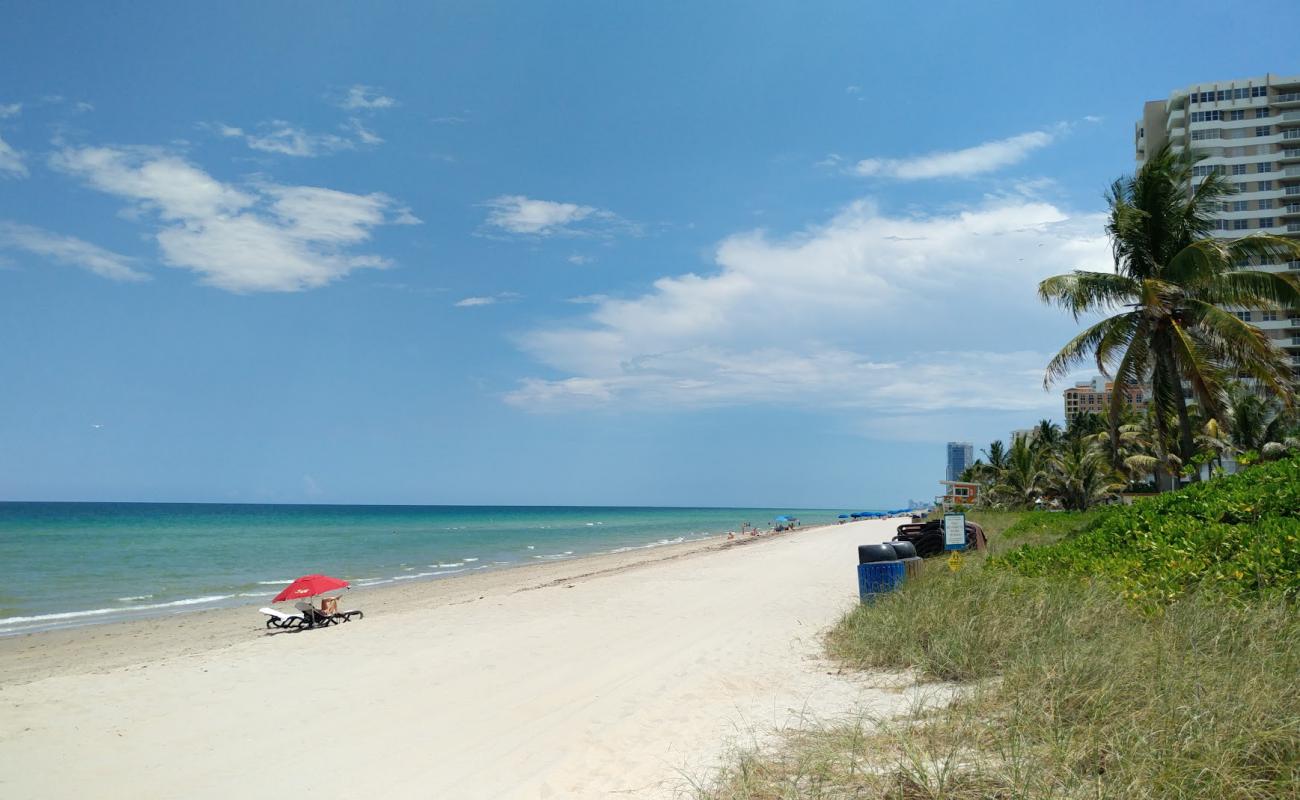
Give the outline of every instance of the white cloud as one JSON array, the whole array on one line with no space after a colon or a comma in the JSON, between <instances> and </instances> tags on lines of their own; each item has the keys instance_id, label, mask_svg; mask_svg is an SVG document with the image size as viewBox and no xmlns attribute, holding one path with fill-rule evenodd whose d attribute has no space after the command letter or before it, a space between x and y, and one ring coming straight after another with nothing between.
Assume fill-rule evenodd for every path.
<instances>
[{"instance_id":1,"label":"white cloud","mask_svg":"<svg viewBox=\"0 0 1300 800\"><path fill-rule=\"evenodd\" d=\"M850 85L845 87L845 93L850 94L860 94L862 91L862 87L855 85Z\"/></svg>"},{"instance_id":2,"label":"white cloud","mask_svg":"<svg viewBox=\"0 0 1300 800\"><path fill-rule=\"evenodd\" d=\"M905 159L870 158L859 161L852 169L853 173L862 176L883 177L901 180L917 180L956 177L970 177L994 171L1021 162L1032 152L1048 145L1054 140L1054 134L1044 131L1033 131L955 151L941 151Z\"/></svg>"},{"instance_id":3,"label":"white cloud","mask_svg":"<svg viewBox=\"0 0 1300 800\"><path fill-rule=\"evenodd\" d=\"M522 234L548 235L567 231L566 226L585 219L598 211L594 207L576 204L533 199L520 195L503 195L489 201L485 204L490 208L487 224L511 233Z\"/></svg>"},{"instance_id":4,"label":"white cloud","mask_svg":"<svg viewBox=\"0 0 1300 800\"><path fill-rule=\"evenodd\" d=\"M371 145L383 144L385 140L365 127L360 120L356 118L349 119L349 125L355 136L362 144Z\"/></svg>"},{"instance_id":5,"label":"white cloud","mask_svg":"<svg viewBox=\"0 0 1300 800\"><path fill-rule=\"evenodd\" d=\"M464 298L454 303L455 307L467 308L485 306L518 299L520 295L514 292L502 292L497 294L488 296L473 296Z\"/></svg>"},{"instance_id":6,"label":"white cloud","mask_svg":"<svg viewBox=\"0 0 1300 800\"><path fill-rule=\"evenodd\" d=\"M148 275L131 268L129 258L71 236L57 234L35 227L12 222L0 221L0 246L21 250L67 265L83 268L108 279L119 281L140 281L148 279Z\"/></svg>"},{"instance_id":7,"label":"white cloud","mask_svg":"<svg viewBox=\"0 0 1300 800\"><path fill-rule=\"evenodd\" d=\"M12 117L19 115L22 109L22 103L14 103L12 104L0 104L0 119Z\"/></svg>"},{"instance_id":8,"label":"white cloud","mask_svg":"<svg viewBox=\"0 0 1300 800\"><path fill-rule=\"evenodd\" d=\"M27 177L29 173L21 154L0 138L0 177Z\"/></svg>"},{"instance_id":9,"label":"white cloud","mask_svg":"<svg viewBox=\"0 0 1300 800\"><path fill-rule=\"evenodd\" d=\"M640 227L609 211L585 205L536 199L520 195L501 195L483 204L490 210L484 227L506 234L543 237L551 236L610 237L619 234L639 235Z\"/></svg>"},{"instance_id":10,"label":"white cloud","mask_svg":"<svg viewBox=\"0 0 1300 800\"><path fill-rule=\"evenodd\" d=\"M293 126L283 120L274 120L261 126L258 134L245 134L244 140L251 149L299 157L315 157L350 149L355 145L348 139L332 134L314 134Z\"/></svg>"},{"instance_id":11,"label":"white cloud","mask_svg":"<svg viewBox=\"0 0 1300 800\"><path fill-rule=\"evenodd\" d=\"M584 407L681 408L772 403L929 415L943 409L1026 409L1043 407L1042 373L1052 341L1025 340L1012 334L1018 316L1046 313L1033 295L1037 279L1073 268L1108 269L1111 262L1099 215L1072 216L1048 203L1023 198L990 200L978 207L946 215L899 217L884 215L869 201L852 202L827 223L777 241L758 230L729 237L717 247L713 272L660 278L646 294L629 299L575 298L593 303L591 312L574 324L531 330L518 343L556 376L525 379L505 400L528 410L561 410Z\"/></svg>"},{"instance_id":12,"label":"white cloud","mask_svg":"<svg viewBox=\"0 0 1300 800\"><path fill-rule=\"evenodd\" d=\"M180 157L159 150L137 148L89 147L64 149L53 156L50 164L100 190L132 202L134 213L157 217L157 241L165 264L198 272L203 283L234 292L295 291L323 286L357 269L386 267L390 263L380 256L351 253L348 248L369 241L372 229L383 224L411 224L419 221L384 194L358 195L317 187L258 184L240 188L221 182Z\"/></svg>"},{"instance_id":13,"label":"white cloud","mask_svg":"<svg viewBox=\"0 0 1300 800\"><path fill-rule=\"evenodd\" d=\"M595 262L595 258L584 254L572 254L567 259L568 262L580 266Z\"/></svg>"},{"instance_id":14,"label":"white cloud","mask_svg":"<svg viewBox=\"0 0 1300 800\"><path fill-rule=\"evenodd\" d=\"M360 146L372 146L384 143L384 139L366 127L359 119L352 118L345 124L340 124L339 128L345 135L330 133L314 133L283 120L276 120L260 123L254 131L221 123L201 123L200 127L214 131L222 137L242 139L249 148L259 151L304 158L318 157L354 149Z\"/></svg>"},{"instance_id":15,"label":"white cloud","mask_svg":"<svg viewBox=\"0 0 1300 800\"><path fill-rule=\"evenodd\" d=\"M360 84L356 84L349 88L346 94L340 102L340 107L346 110L375 110L389 108L397 104L393 98L381 94L374 88Z\"/></svg>"}]
</instances>

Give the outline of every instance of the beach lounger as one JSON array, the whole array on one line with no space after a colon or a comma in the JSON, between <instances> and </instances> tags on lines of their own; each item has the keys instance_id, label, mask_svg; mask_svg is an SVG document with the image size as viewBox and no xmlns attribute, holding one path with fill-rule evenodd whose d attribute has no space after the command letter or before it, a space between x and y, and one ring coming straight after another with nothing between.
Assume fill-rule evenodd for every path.
<instances>
[{"instance_id":1,"label":"beach lounger","mask_svg":"<svg viewBox=\"0 0 1300 800\"><path fill-rule=\"evenodd\" d=\"M335 620L345 622L349 621L354 617L360 619L364 618L364 614L362 610L358 609L353 609L335 613L333 616Z\"/></svg>"},{"instance_id":2,"label":"beach lounger","mask_svg":"<svg viewBox=\"0 0 1300 800\"><path fill-rule=\"evenodd\" d=\"M266 625L267 628L293 628L302 625L304 621L304 617L302 613L286 613L269 607L265 607L258 610L267 616Z\"/></svg>"},{"instance_id":3,"label":"beach lounger","mask_svg":"<svg viewBox=\"0 0 1300 800\"><path fill-rule=\"evenodd\" d=\"M323 627L334 624L338 624L341 621L334 616L323 613L307 602L301 602L294 604L303 615L303 622L301 627L313 628L318 627Z\"/></svg>"}]
</instances>

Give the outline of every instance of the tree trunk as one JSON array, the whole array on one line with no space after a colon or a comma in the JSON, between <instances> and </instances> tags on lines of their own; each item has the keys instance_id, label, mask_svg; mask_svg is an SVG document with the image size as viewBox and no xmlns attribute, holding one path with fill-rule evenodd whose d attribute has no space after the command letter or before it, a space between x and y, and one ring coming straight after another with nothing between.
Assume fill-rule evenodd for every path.
<instances>
[{"instance_id":1,"label":"tree trunk","mask_svg":"<svg viewBox=\"0 0 1300 800\"><path fill-rule=\"evenodd\" d=\"M1172 382L1179 429L1179 454L1185 468L1189 466L1196 453L1193 432L1182 385L1182 377L1173 354L1171 344L1164 336L1158 345L1159 351L1158 357L1163 363L1166 379ZM1200 481L1199 467L1192 472L1192 481Z\"/></svg>"}]
</instances>

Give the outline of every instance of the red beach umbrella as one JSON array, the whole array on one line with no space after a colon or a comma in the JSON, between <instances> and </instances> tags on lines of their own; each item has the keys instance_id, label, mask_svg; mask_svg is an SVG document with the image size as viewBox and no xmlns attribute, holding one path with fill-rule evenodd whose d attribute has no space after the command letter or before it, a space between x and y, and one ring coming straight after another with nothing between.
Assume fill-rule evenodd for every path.
<instances>
[{"instance_id":1,"label":"red beach umbrella","mask_svg":"<svg viewBox=\"0 0 1300 800\"><path fill-rule=\"evenodd\" d=\"M349 583L343 580L323 575L305 575L295 580L275 597L273 602L279 602L307 598L333 590L349 587Z\"/></svg>"}]
</instances>

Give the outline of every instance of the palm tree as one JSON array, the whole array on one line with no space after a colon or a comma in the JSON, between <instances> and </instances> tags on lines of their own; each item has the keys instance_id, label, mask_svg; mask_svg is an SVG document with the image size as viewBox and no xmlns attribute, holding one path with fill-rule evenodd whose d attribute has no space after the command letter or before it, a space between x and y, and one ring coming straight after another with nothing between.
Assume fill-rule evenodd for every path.
<instances>
[{"instance_id":1,"label":"palm tree","mask_svg":"<svg viewBox=\"0 0 1300 800\"><path fill-rule=\"evenodd\" d=\"M984 456L987 460L988 467L996 472L1000 472L1005 467L1006 459L1006 452L1004 444L1001 440L995 440L990 445L988 449L981 451Z\"/></svg>"},{"instance_id":2,"label":"palm tree","mask_svg":"<svg viewBox=\"0 0 1300 800\"><path fill-rule=\"evenodd\" d=\"M1264 455L1266 450L1274 457L1291 448L1297 423L1293 412L1285 408L1274 398L1266 396L1250 387L1239 383L1231 386L1227 394L1227 413L1226 438L1235 452L1239 454L1253 452Z\"/></svg>"},{"instance_id":3,"label":"palm tree","mask_svg":"<svg viewBox=\"0 0 1300 800\"><path fill-rule=\"evenodd\" d=\"M1059 425L1048 419L1042 419L1031 431L1031 445L1041 450L1052 452L1060 445L1062 438L1062 432Z\"/></svg>"},{"instance_id":4,"label":"palm tree","mask_svg":"<svg viewBox=\"0 0 1300 800\"><path fill-rule=\"evenodd\" d=\"M990 492L999 499L1004 499L1011 505L1017 507L1029 507L1043 495L1043 486L1046 476L1043 466L1042 451L1025 440L1029 437L1019 436L1014 439L1011 447L1007 452L1005 465L998 476L996 484Z\"/></svg>"},{"instance_id":5,"label":"palm tree","mask_svg":"<svg viewBox=\"0 0 1300 800\"><path fill-rule=\"evenodd\" d=\"M1187 382L1207 417L1222 418L1224 383L1234 374L1246 375L1290 405L1293 398L1290 367L1282 351L1271 344L1264 334L1222 307L1285 309L1300 306L1300 278L1281 273L1236 269L1241 262L1276 263L1300 258L1300 244L1283 238L1260 234L1233 240L1213 239L1214 219L1224 199L1236 189L1221 175L1212 172L1198 184L1192 184L1197 154L1175 154L1165 145L1132 177L1115 181L1110 190L1108 230L1116 269L1113 274L1078 270L1041 281L1039 298L1069 310L1077 320L1082 314L1127 309L1087 327L1063 347L1046 367L1045 386L1063 377L1076 365L1093 356L1100 372L1109 376L1112 365L1116 386L1108 412L1113 433L1127 397L1121 387L1151 383L1158 438L1164 441L1170 419L1176 420L1179 458L1189 462L1197 450L1182 384Z\"/></svg>"},{"instance_id":6,"label":"palm tree","mask_svg":"<svg viewBox=\"0 0 1300 800\"><path fill-rule=\"evenodd\" d=\"M1047 492L1058 500L1065 509L1084 511L1110 498L1123 487L1123 483L1115 480L1115 474L1109 469L1104 452L1099 446L1083 438L1068 440L1052 458L1052 468L1047 478L1046 486Z\"/></svg>"}]
</instances>

